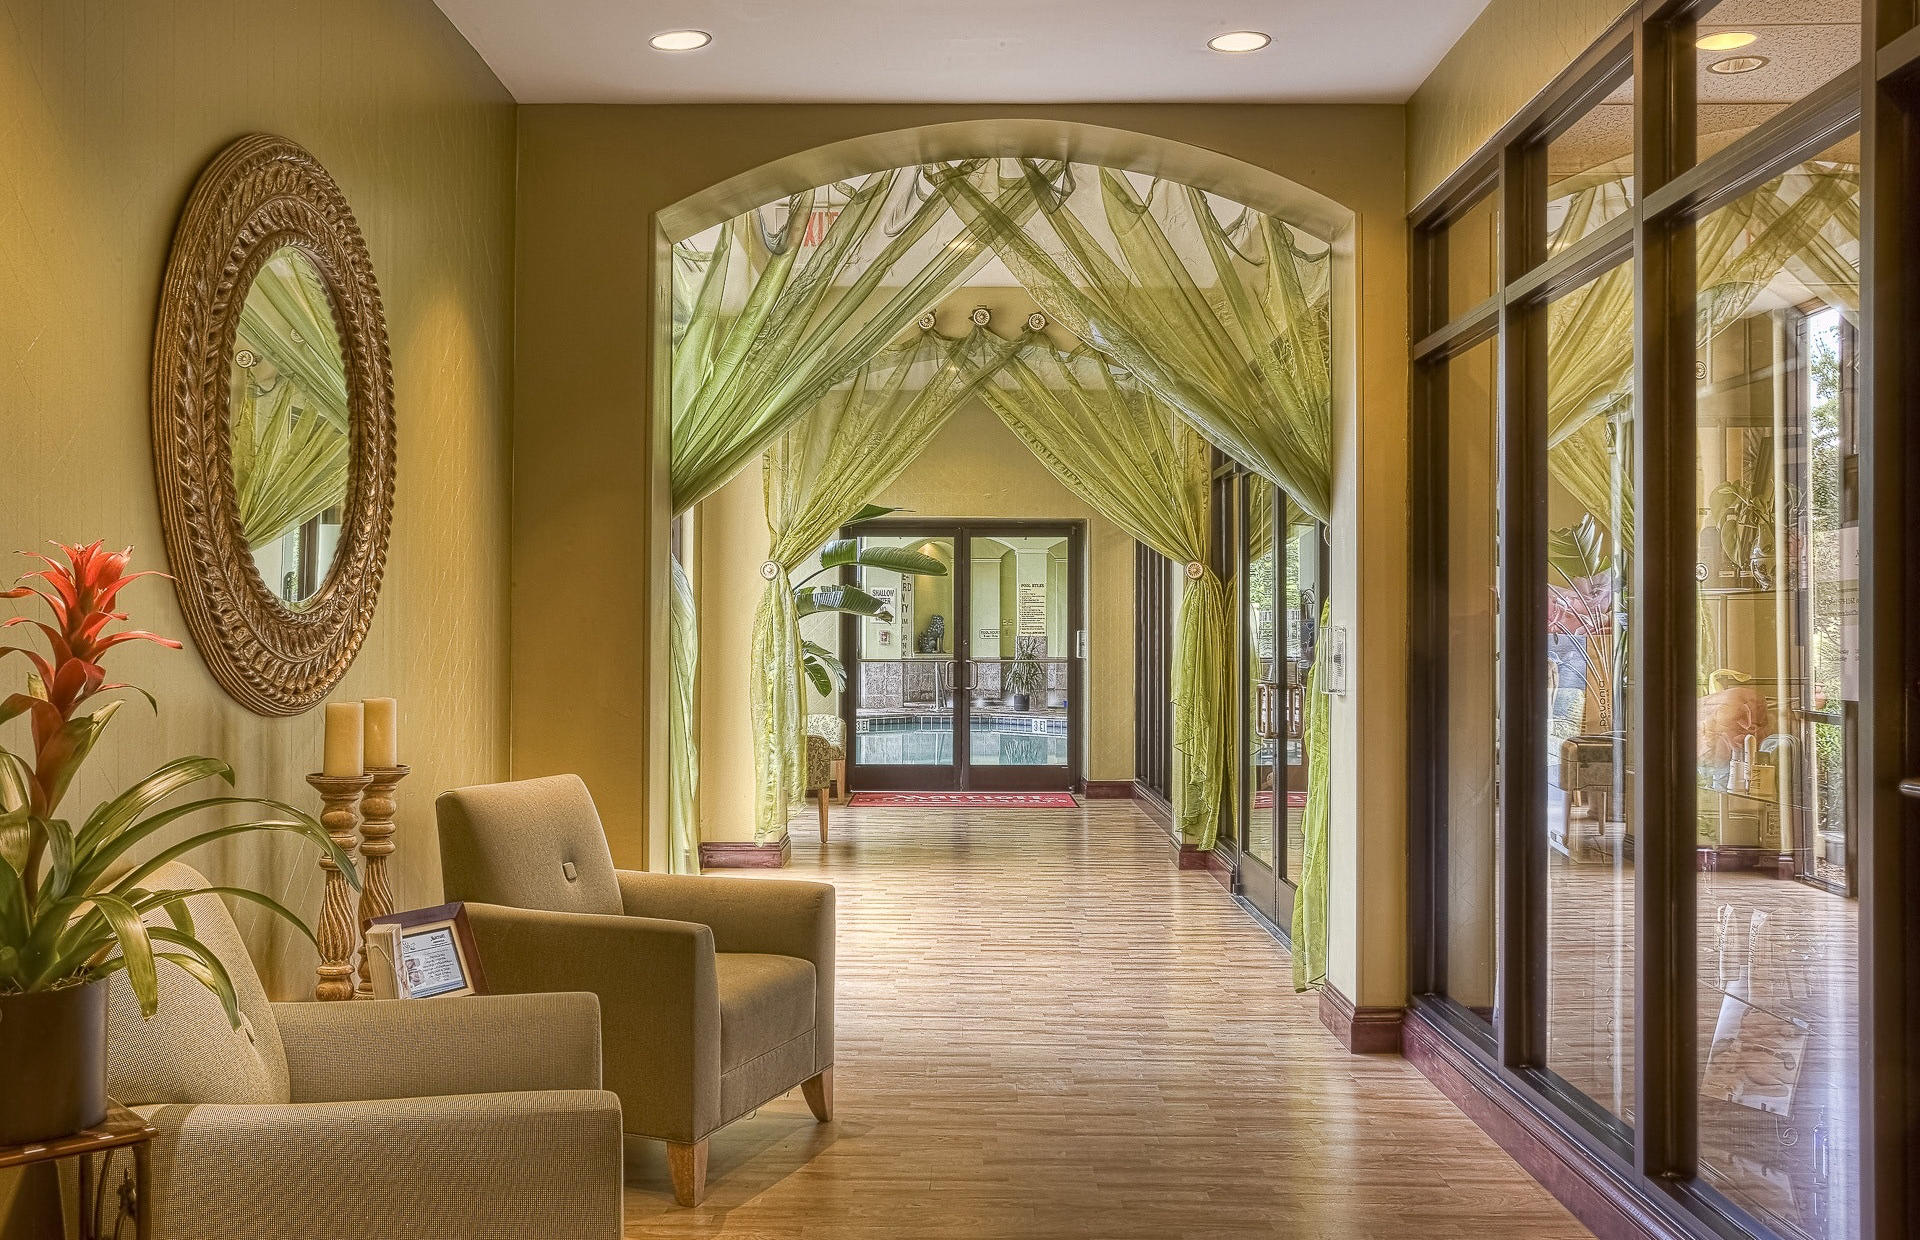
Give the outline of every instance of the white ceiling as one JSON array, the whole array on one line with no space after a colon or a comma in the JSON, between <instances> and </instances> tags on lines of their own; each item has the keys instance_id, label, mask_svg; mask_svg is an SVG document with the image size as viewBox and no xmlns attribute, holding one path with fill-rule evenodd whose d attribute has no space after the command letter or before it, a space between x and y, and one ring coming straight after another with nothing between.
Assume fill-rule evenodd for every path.
<instances>
[{"instance_id":1,"label":"white ceiling","mask_svg":"<svg viewBox=\"0 0 1920 1240\"><path fill-rule=\"evenodd\" d=\"M971 103L1204 102L1403 102L1485 6L1488 0L435 0L521 103L591 102L618 103L922 102ZM1206 49L1207 38L1238 28L1266 31L1274 43L1256 54L1224 55ZM653 51L647 40L660 31L688 27L710 31L715 41L700 51L671 54Z\"/></svg>"}]
</instances>

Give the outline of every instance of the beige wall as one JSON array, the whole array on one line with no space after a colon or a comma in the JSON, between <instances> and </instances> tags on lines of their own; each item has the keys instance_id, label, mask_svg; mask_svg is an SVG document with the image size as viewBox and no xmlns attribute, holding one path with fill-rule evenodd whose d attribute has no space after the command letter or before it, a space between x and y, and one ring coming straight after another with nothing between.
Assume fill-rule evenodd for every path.
<instances>
[{"instance_id":1,"label":"beige wall","mask_svg":"<svg viewBox=\"0 0 1920 1240\"><path fill-rule=\"evenodd\" d=\"M513 114L507 94L429 0L178 0L156 3L7 0L0 8L0 169L0 439L6 458L0 551L42 548L53 538L135 545L140 567L165 568L148 433L150 354L158 293L175 222L199 170L229 141L251 131L275 131L307 146L338 180L364 232L385 301L393 363L399 458L392 550L374 629L338 696L396 695L401 700L403 756L415 770L402 791L395 876L403 903L432 904L441 895L432 796L448 786L503 776L508 766L507 675ZM232 762L240 791L317 804L301 775L319 766L321 715L262 720L225 697L190 644L178 653L138 644L115 650L109 670L158 694L158 720L136 701L118 715L69 803L81 808L172 756L197 752ZM248 838L192 858L215 877L257 885L310 917L321 893L311 846ZM251 946L277 998L302 994L312 983L310 946L241 909ZM188 637L171 589L148 580L121 596L141 627ZM0 683L20 684L23 662L0 663ZM19 722L4 741L25 745Z\"/></svg>"},{"instance_id":2,"label":"beige wall","mask_svg":"<svg viewBox=\"0 0 1920 1240\"><path fill-rule=\"evenodd\" d=\"M1564 68L1584 52L1630 5L1630 0L1493 0L1407 103L1408 206L1416 204L1473 154Z\"/></svg>"},{"instance_id":3,"label":"beige wall","mask_svg":"<svg viewBox=\"0 0 1920 1240\"><path fill-rule=\"evenodd\" d=\"M1088 653L1081 724L1086 741L1087 779L1131 780L1133 772L1133 540L1062 486L985 405L975 400L961 407L902 475L873 501L929 518L1051 518L1086 521ZM698 595L701 648L702 834L708 840L751 840L753 833L753 777L747 677L753 613L765 585L756 571L768 552L759 470L749 468L696 509ZM810 709L836 710L832 703L813 701Z\"/></svg>"},{"instance_id":4,"label":"beige wall","mask_svg":"<svg viewBox=\"0 0 1920 1240\"><path fill-rule=\"evenodd\" d=\"M1335 620L1351 629L1353 691L1333 705L1335 771L1332 912L1333 982L1363 1005L1397 1003L1404 996L1404 787L1406 374L1405 111L1397 107L1134 105L1028 108L945 106L553 106L521 108L516 263L514 693L515 772L526 775L578 769L596 789L620 863L643 864L664 854L645 826L663 817L664 781L648 772L664 750L661 640L664 606L649 548L664 544L663 453L656 450L652 222L656 213L733 176L827 144L948 122L1024 117L1030 132L1055 132L1062 123L1110 127L1197 147L1181 159L1224 171L1211 187L1232 194L1236 172L1217 155L1278 174L1352 211L1340 305L1358 322L1338 343L1343 402L1336 411ZM571 636L591 616L609 657L583 678ZM1145 163L1173 157L1145 146Z\"/></svg>"}]
</instances>

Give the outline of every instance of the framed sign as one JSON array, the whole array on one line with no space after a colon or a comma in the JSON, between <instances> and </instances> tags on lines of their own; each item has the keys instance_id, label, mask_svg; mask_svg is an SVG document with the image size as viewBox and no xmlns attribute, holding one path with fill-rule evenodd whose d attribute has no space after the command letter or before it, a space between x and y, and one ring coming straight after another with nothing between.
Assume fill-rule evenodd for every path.
<instances>
[{"instance_id":1,"label":"framed sign","mask_svg":"<svg viewBox=\"0 0 1920 1240\"><path fill-rule=\"evenodd\" d=\"M463 904L455 903L392 914L368 920L367 931L391 926L390 936L368 934L369 951L379 941L394 942L391 959L395 997L422 998L486 993L484 974Z\"/></svg>"}]
</instances>

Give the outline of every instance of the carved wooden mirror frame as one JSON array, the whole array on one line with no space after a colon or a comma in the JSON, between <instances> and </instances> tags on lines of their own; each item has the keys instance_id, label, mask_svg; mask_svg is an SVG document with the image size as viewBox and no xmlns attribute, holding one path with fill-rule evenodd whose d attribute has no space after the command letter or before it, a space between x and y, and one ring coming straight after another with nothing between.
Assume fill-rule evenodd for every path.
<instances>
[{"instance_id":1,"label":"carved wooden mirror frame","mask_svg":"<svg viewBox=\"0 0 1920 1240\"><path fill-rule=\"evenodd\" d=\"M395 473L395 434L389 354L381 302L365 244L346 200L324 168L295 142L269 135L250 135L231 144L201 174L177 227L160 302L152 383L152 413L156 478L168 557L186 622L217 681L238 701L262 716L295 715L317 704L347 671L366 637L377 605L389 541ZM297 611L280 602L262 580L241 530L229 432L230 373L241 308L263 264L285 246L297 247L317 270L329 295L344 359L351 426L350 475L337 548L323 585Z\"/></svg>"}]
</instances>

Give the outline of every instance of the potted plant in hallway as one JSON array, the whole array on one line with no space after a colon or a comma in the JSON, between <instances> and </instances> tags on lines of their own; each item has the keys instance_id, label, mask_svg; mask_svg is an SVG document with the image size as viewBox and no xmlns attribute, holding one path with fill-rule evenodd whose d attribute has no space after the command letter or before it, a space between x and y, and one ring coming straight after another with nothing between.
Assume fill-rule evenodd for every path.
<instances>
[{"instance_id":1,"label":"potted plant in hallway","mask_svg":"<svg viewBox=\"0 0 1920 1240\"><path fill-rule=\"evenodd\" d=\"M1043 693L1046 686L1046 670L1038 660L1045 657L1046 637L1039 635L1016 636L1015 643L1016 659L1008 669L1006 676L1009 704L1015 712L1026 713L1030 708L1033 695Z\"/></svg>"},{"instance_id":2,"label":"potted plant in hallway","mask_svg":"<svg viewBox=\"0 0 1920 1240\"><path fill-rule=\"evenodd\" d=\"M309 814L276 801L218 795L160 809L173 794L210 777L233 782L227 764L204 756L176 758L99 805L78 823L60 815L65 794L122 701L98 697L122 689L150 693L106 680L101 661L115 647L135 640L180 649L178 641L139 631L107 631L127 614L112 609L122 588L145 574L126 574L131 552L108 553L96 544L63 548L66 562L40 555L46 566L0 597L40 599L52 621L16 616L0 627L35 627L49 649L0 645L0 658L18 654L31 664L24 690L0 700L0 725L24 715L30 728L31 758L0 748L0 1097L0 1145L25 1143L72 1133L100 1122L105 1114L106 978L123 969L144 1017L158 1010L158 968L178 967L218 996L236 1029L240 1020L233 985L219 959L197 939L185 899L207 890L258 904L312 936L296 916L265 894L225 885L196 890L147 887L145 882L159 867L205 843L250 832L285 831L314 840L350 878L355 873L350 859ZM239 806L267 809L271 819L228 823L170 842L139 862L134 856L184 817ZM149 914L164 914L168 924L147 925Z\"/></svg>"}]
</instances>

